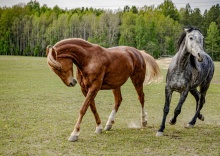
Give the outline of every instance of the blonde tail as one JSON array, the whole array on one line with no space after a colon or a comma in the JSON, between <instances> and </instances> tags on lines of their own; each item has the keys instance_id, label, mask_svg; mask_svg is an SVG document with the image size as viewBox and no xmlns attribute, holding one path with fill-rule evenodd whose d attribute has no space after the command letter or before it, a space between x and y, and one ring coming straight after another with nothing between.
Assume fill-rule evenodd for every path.
<instances>
[{"instance_id":1,"label":"blonde tail","mask_svg":"<svg viewBox=\"0 0 220 156\"><path fill-rule=\"evenodd\" d=\"M142 55L145 61L146 65L147 75L146 73L145 83L150 84L152 82L161 82L162 78L162 77L159 66L153 57L144 51L142 49L140 52Z\"/></svg>"}]
</instances>

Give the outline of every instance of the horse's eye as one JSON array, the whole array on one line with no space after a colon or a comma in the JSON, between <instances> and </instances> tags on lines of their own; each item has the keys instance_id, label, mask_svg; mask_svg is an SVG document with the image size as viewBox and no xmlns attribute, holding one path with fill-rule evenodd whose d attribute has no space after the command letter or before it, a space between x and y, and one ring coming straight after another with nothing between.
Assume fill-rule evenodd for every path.
<instances>
[{"instance_id":1,"label":"horse's eye","mask_svg":"<svg viewBox=\"0 0 220 156\"><path fill-rule=\"evenodd\" d=\"M190 40L193 40L193 37L190 37Z\"/></svg>"}]
</instances>

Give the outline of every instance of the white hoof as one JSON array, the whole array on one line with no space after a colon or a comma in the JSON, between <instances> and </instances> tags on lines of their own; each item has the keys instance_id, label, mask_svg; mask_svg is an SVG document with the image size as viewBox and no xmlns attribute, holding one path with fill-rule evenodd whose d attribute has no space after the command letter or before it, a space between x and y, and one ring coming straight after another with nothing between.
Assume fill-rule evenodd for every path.
<instances>
[{"instance_id":1,"label":"white hoof","mask_svg":"<svg viewBox=\"0 0 220 156\"><path fill-rule=\"evenodd\" d=\"M186 128L193 128L194 126L195 125L188 124L187 123Z\"/></svg>"},{"instance_id":2,"label":"white hoof","mask_svg":"<svg viewBox=\"0 0 220 156\"><path fill-rule=\"evenodd\" d=\"M156 134L157 137L163 136L163 132L159 132L159 130Z\"/></svg>"},{"instance_id":3,"label":"white hoof","mask_svg":"<svg viewBox=\"0 0 220 156\"><path fill-rule=\"evenodd\" d=\"M105 131L106 129L107 131L111 129L112 127L112 125L106 125L105 127Z\"/></svg>"},{"instance_id":4,"label":"white hoof","mask_svg":"<svg viewBox=\"0 0 220 156\"><path fill-rule=\"evenodd\" d=\"M73 142L77 141L78 140L78 136L76 135L71 135L68 140L68 141Z\"/></svg>"},{"instance_id":5,"label":"white hoof","mask_svg":"<svg viewBox=\"0 0 220 156\"><path fill-rule=\"evenodd\" d=\"M96 133L102 133L102 126L97 126L95 132Z\"/></svg>"}]
</instances>

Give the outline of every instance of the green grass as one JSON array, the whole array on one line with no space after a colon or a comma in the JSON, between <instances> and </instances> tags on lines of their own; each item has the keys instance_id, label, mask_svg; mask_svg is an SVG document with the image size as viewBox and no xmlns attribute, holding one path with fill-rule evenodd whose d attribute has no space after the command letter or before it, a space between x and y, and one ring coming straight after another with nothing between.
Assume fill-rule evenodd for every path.
<instances>
[{"instance_id":1,"label":"green grass","mask_svg":"<svg viewBox=\"0 0 220 156\"><path fill-rule=\"evenodd\" d=\"M205 118L204 122L198 120L193 129L185 129L184 126L190 121L194 114L195 110L195 100L190 94L183 106L182 111L178 118L176 125L172 126L167 123L163 137L154 137L160 125L162 117L162 111L164 104L164 87L165 83L146 85L144 89L146 101L145 105L148 113L148 126L145 128L140 128L140 107L135 90L130 80L122 87L123 102L116 116L115 123L112 130L101 134L95 134L95 120L90 110L87 111L82 123L79 141L72 143L67 140L72 131L78 116L80 108L84 100L79 85L73 88L66 87L61 81L48 67L45 58L6 56L0 56L0 155L46 155L50 156L57 155L140 155L185 155L189 156L200 155L220 156L220 103L220 62L215 62L215 75L207 95L206 103L202 111ZM114 98L111 91L100 91L95 99L98 111L102 120L102 125L104 126L113 107ZM168 119L172 117L177 102L180 94L174 93L169 114ZM166 71L163 68L162 72L165 78ZM133 126L137 128L131 128Z\"/></svg>"}]
</instances>

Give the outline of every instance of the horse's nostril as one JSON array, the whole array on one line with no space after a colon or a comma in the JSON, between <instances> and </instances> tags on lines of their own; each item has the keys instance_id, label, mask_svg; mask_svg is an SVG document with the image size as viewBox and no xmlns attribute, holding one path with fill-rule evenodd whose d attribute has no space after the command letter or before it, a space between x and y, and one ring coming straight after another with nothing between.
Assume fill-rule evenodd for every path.
<instances>
[{"instance_id":1,"label":"horse's nostril","mask_svg":"<svg viewBox=\"0 0 220 156\"><path fill-rule=\"evenodd\" d=\"M69 86L72 87L74 87L77 83L78 82L74 79L73 78L71 82L69 82Z\"/></svg>"},{"instance_id":2,"label":"horse's nostril","mask_svg":"<svg viewBox=\"0 0 220 156\"><path fill-rule=\"evenodd\" d=\"M77 82L74 78L73 80L73 83L76 84L77 84Z\"/></svg>"}]
</instances>

